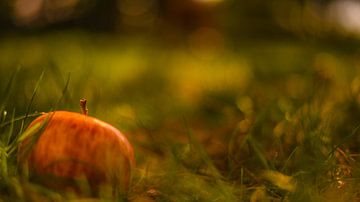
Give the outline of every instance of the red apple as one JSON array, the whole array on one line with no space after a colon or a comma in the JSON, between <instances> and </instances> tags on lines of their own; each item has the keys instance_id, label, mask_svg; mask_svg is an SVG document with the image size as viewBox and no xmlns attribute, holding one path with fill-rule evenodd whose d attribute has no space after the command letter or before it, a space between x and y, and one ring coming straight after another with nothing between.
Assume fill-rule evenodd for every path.
<instances>
[{"instance_id":1,"label":"red apple","mask_svg":"<svg viewBox=\"0 0 360 202\"><path fill-rule=\"evenodd\" d=\"M116 192L124 193L128 191L131 175L131 169L135 164L133 148L126 138L121 132L111 125L93 117L87 116L87 110L83 110L84 114L64 111L57 111L44 114L34 120L27 129L28 131L44 123L44 127L40 131L40 135L33 145L31 145L31 139L34 135L27 136L20 144L18 152L18 160L21 167L27 168L30 174L39 181L49 187L59 189L74 189L78 191L79 180L86 180L90 186L92 192L98 192L103 187L110 188L112 193Z\"/></svg>"}]
</instances>

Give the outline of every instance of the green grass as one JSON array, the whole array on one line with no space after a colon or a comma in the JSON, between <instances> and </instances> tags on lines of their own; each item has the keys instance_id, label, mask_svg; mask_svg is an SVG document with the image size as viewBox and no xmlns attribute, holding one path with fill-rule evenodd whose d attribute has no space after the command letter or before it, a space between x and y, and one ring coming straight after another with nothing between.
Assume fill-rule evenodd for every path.
<instances>
[{"instance_id":1,"label":"green grass","mask_svg":"<svg viewBox=\"0 0 360 202\"><path fill-rule=\"evenodd\" d=\"M183 46L168 48L142 40L88 34L76 32L37 36L4 37L0 43L0 168L0 201L61 201L73 199L74 196L44 187L20 175L16 160L18 143L25 128L39 112L61 109L79 112L78 100L85 96L89 101L89 114L112 124L122 131L134 146L138 165L134 171L132 185L127 197L118 200L138 201L357 201L360 197L357 187L360 182L359 156L360 92L360 69L357 54L311 45L304 46L300 43L276 42L244 46L238 49L228 49L210 58L201 58Z\"/></svg>"}]
</instances>

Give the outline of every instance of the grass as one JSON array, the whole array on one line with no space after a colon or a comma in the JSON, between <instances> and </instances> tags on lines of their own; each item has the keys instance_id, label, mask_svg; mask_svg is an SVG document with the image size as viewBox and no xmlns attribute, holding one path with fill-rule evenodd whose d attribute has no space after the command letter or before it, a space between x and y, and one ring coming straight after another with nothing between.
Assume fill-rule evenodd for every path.
<instances>
[{"instance_id":1,"label":"grass","mask_svg":"<svg viewBox=\"0 0 360 202\"><path fill-rule=\"evenodd\" d=\"M205 59L195 55L185 47L168 48L154 45L150 42L104 36L94 36L82 33L65 33L36 37L26 37L4 38L0 44L1 88L0 115L0 201L53 201L76 200L74 196L44 187L20 175L18 170L16 149L24 129L39 112L60 109L79 111L78 100L85 96L89 101L89 114L112 124L121 130L135 147L137 166L134 172L132 185L127 197L119 200L134 201L355 201L360 199L357 186L360 182L358 156L360 113L360 72L356 53L342 52L335 49L281 42L245 47L235 50L230 49ZM21 69L14 70L19 64Z\"/></svg>"}]
</instances>

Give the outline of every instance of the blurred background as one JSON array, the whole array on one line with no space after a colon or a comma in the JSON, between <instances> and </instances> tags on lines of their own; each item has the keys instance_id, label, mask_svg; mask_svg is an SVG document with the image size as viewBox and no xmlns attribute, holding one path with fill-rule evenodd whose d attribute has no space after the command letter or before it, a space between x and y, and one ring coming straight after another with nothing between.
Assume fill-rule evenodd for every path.
<instances>
[{"instance_id":1,"label":"blurred background","mask_svg":"<svg viewBox=\"0 0 360 202\"><path fill-rule=\"evenodd\" d=\"M332 150L333 145L352 132L360 118L360 2L355 0L240 0L50 0L1 0L0 5L0 88L5 110L21 116L27 111L36 83L40 84L30 111L48 111L54 108L78 111L78 100L84 96L88 99L89 113L113 124L125 133L135 145L139 166L156 170L164 159L174 159L192 171L200 172L205 162L194 157L189 143L188 128L194 132L195 139L201 143L221 174L230 180L240 180L240 168L248 169L244 183L250 185L258 183L251 175L251 169L277 169L283 167L282 171L289 175L309 169ZM347 152L358 152L359 138L352 136L352 141L346 143ZM244 147L244 139L249 133L253 137L248 147ZM6 87L17 68L19 69L10 88ZM165 183L162 178L157 181L146 183ZM191 187L183 193L195 191ZM42 71L45 75L39 80ZM162 192L167 192L165 186Z\"/></svg>"},{"instance_id":2,"label":"blurred background","mask_svg":"<svg viewBox=\"0 0 360 202\"><path fill-rule=\"evenodd\" d=\"M281 38L295 36L311 36L320 38L343 35L354 36L359 33L359 2L352 0L321 0L309 1L303 0L293 1L273 0L265 2L257 0L253 1L215 0L188 0L180 2L165 0L152 0L148 1L138 0L133 1L121 0L108 0L104 1L94 0L70 0L60 1L30 0L1 1L1 27L3 31L40 31L70 29L77 29L104 33L122 34L164 37L169 40L175 40L183 34L192 34L204 27L212 29L222 37L235 39L247 37L254 38Z\"/></svg>"},{"instance_id":3,"label":"blurred background","mask_svg":"<svg viewBox=\"0 0 360 202\"><path fill-rule=\"evenodd\" d=\"M352 0L283 1L279 0L266 1L204 0L189 0L178 2L167 0L56 0L52 1L38 0L6 0L0 2L0 63L2 75L7 75L16 67L23 67L22 74L32 79L20 79L24 90L22 102L28 98L35 75L47 68L46 79L53 84L42 87L53 89L43 95L46 99L39 98L39 107L46 106L59 95L69 72L72 76L69 94L75 97L87 96L96 105L100 98L104 101L124 99L137 92L139 97L149 96L165 88L178 99L193 102L198 98L197 93L204 90L217 91L223 89L235 89L242 93L247 89L252 79L262 78L277 81L270 73L283 72L307 72L321 68L328 69L327 64L350 63L345 65L357 66L357 60L360 30L360 3ZM149 94L143 95L149 88L155 88ZM2 79L1 83L6 83L6 79ZM93 106L93 110L97 110L97 106Z\"/></svg>"}]
</instances>

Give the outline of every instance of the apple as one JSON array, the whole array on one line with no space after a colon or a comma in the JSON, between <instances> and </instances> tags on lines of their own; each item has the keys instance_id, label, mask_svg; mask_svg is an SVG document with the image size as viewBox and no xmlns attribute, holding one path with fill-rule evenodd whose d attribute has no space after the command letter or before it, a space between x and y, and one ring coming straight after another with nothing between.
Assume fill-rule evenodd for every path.
<instances>
[{"instance_id":1,"label":"apple","mask_svg":"<svg viewBox=\"0 0 360 202\"><path fill-rule=\"evenodd\" d=\"M111 125L96 118L87 115L86 100L82 99L81 103L83 114L74 112L62 111L55 111L43 114L32 121L24 133L30 133L19 143L18 156L18 160L21 170L26 169L26 172L37 181L51 188L57 189L72 190L76 192L80 192L79 182L85 181L93 194L98 194L104 187L113 193L126 193L129 188L131 177L131 171L135 164L133 147L121 132Z\"/></svg>"}]
</instances>

